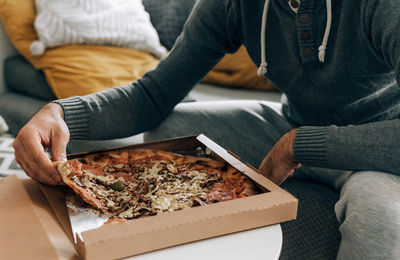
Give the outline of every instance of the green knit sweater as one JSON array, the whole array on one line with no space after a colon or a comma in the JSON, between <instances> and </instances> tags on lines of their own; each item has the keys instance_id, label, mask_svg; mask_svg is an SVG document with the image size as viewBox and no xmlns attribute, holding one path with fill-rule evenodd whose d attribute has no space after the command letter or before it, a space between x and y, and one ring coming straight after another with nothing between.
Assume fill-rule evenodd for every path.
<instances>
[{"instance_id":1,"label":"green knit sweater","mask_svg":"<svg viewBox=\"0 0 400 260\"><path fill-rule=\"evenodd\" d=\"M271 0L268 13L265 32L267 71L266 75L284 93L282 101L284 115L299 127L295 141L295 156L302 165L350 170L377 170L400 174L400 135L396 134L400 127L400 90L397 83L400 73L400 6L397 0L332 0L332 19L324 63L318 61L318 49L324 35L327 18L326 1L302 0L297 14L290 8L287 0ZM219 60L227 52L235 52L241 44L245 45L253 61L258 65L260 61L260 40L261 22L264 0L200 0L195 7L173 49L159 64L157 68L134 83L83 97L74 97L56 101L63 106L66 121L73 139L106 139L129 136L155 127L172 112L174 107Z\"/></svg>"}]
</instances>

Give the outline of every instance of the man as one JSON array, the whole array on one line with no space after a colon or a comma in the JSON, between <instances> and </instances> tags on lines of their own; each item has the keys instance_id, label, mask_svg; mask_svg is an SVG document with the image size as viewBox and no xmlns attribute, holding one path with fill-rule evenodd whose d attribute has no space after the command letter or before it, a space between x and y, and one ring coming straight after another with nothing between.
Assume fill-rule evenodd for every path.
<instances>
[{"instance_id":1,"label":"man","mask_svg":"<svg viewBox=\"0 0 400 260\"><path fill-rule=\"evenodd\" d=\"M36 114L20 132L14 144L17 161L30 176L40 181L56 185L62 180L43 151L52 147L52 160L63 160L69 136L74 139L109 139L136 134L156 127L166 118L159 128L149 134L150 139L203 132L225 147L234 151L253 164L262 162L260 168L262 174L279 184L295 172L294 177L319 180L341 191L341 197L335 208L342 237L338 259L399 259L400 252L400 138L396 131L400 128L400 91L396 82L400 80L400 7L396 0L337 0L333 1L299 0L253 0L203 0L197 4L170 54L162 60L157 68L132 84L82 97L72 97L49 104ZM258 73L267 77L283 91L282 108L270 107L268 102L198 103L176 105L226 52L234 52L241 44L245 45L254 62L261 65Z\"/></svg>"}]
</instances>

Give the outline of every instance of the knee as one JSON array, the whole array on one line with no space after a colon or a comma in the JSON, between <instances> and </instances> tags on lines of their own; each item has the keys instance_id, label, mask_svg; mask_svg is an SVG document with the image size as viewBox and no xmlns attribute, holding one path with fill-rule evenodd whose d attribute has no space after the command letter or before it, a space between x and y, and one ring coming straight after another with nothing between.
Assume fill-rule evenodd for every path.
<instances>
[{"instance_id":1,"label":"knee","mask_svg":"<svg viewBox=\"0 0 400 260\"><path fill-rule=\"evenodd\" d=\"M340 199L335 207L336 212L340 222L343 222L345 218L350 216L356 217L363 222L369 223L372 221L378 225L383 222L397 223L397 225L400 225L400 209L399 205L400 201L400 176L382 172L368 171L360 171L352 174L343 186L341 193Z\"/></svg>"},{"instance_id":2,"label":"knee","mask_svg":"<svg viewBox=\"0 0 400 260\"><path fill-rule=\"evenodd\" d=\"M194 114L189 112L191 110L185 110L183 105L178 105L170 115L159 125L155 128L151 130L144 133L144 142L159 140L181 136L196 135L202 132L195 128L196 124L199 120L194 119Z\"/></svg>"},{"instance_id":3,"label":"knee","mask_svg":"<svg viewBox=\"0 0 400 260\"><path fill-rule=\"evenodd\" d=\"M381 172L365 171L353 173L342 188L340 199L335 207L336 214L341 225L340 230L342 237L342 241L337 259L349 259L353 257L361 259L397 259L400 252L400 248L398 244L400 237L400 176Z\"/></svg>"}]
</instances>

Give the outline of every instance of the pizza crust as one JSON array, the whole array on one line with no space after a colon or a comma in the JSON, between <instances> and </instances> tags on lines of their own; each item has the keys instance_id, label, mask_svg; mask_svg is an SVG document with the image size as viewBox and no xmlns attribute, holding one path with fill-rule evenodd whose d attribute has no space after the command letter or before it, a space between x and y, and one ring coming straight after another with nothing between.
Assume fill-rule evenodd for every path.
<instances>
[{"instance_id":1,"label":"pizza crust","mask_svg":"<svg viewBox=\"0 0 400 260\"><path fill-rule=\"evenodd\" d=\"M98 209L102 208L102 205L100 201L92 197L90 193L85 189L72 180L72 176L70 175L74 173L70 171L75 168L72 167L73 163L77 160L73 159L75 160L67 161L62 161L56 162L54 163L62 178L65 184L66 184L74 190L84 201Z\"/></svg>"}]
</instances>

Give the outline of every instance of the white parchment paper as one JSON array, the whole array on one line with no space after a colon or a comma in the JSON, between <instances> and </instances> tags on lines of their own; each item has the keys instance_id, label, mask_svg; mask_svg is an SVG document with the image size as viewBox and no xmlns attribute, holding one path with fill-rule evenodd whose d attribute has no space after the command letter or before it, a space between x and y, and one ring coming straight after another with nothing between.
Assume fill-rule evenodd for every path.
<instances>
[{"instance_id":1,"label":"white parchment paper","mask_svg":"<svg viewBox=\"0 0 400 260\"><path fill-rule=\"evenodd\" d=\"M81 202L77 201L76 197L71 194L66 194L66 202L70 219L73 234L75 243L76 243L76 235L83 241L82 232L98 228L108 221L109 217L104 215L100 216L101 215L96 214L94 209L87 206Z\"/></svg>"}]
</instances>

